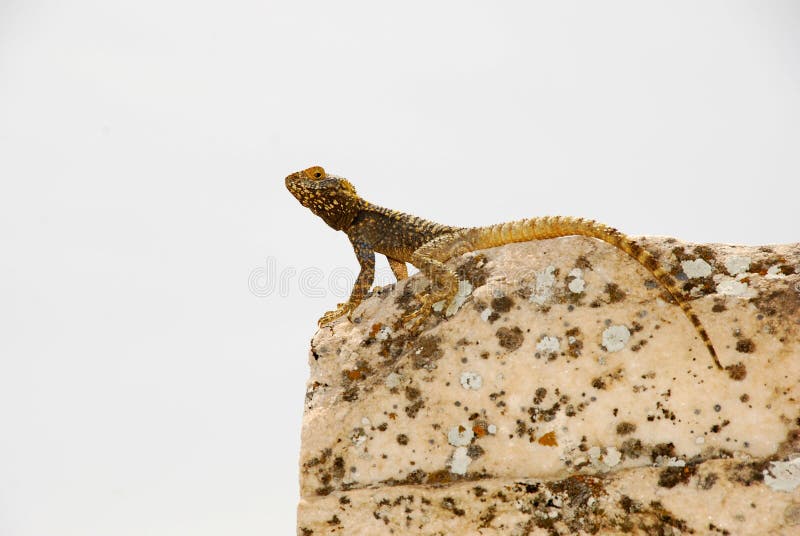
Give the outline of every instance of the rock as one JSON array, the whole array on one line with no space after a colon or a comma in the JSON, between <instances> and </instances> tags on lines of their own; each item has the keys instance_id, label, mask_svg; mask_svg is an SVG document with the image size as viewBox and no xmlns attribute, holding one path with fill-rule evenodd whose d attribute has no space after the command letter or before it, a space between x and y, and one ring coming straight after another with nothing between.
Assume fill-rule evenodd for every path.
<instances>
[{"instance_id":1,"label":"rock","mask_svg":"<svg viewBox=\"0 0 800 536\"><path fill-rule=\"evenodd\" d=\"M355 311L353 323L345 319L319 331L312 340L300 463L301 500L298 510L298 534L529 534L706 533L761 534L799 531L800 488L794 484L800 437L800 244L764 247L687 244L663 237L640 240L677 279L712 339L725 371L717 370L692 325L645 269L621 251L593 239L569 237L509 245L466 255L451 262L472 293L463 297L460 309L436 312L416 335L408 332L398 318L419 305L412 296L427 283L421 274L376 292Z\"/></svg>"}]
</instances>

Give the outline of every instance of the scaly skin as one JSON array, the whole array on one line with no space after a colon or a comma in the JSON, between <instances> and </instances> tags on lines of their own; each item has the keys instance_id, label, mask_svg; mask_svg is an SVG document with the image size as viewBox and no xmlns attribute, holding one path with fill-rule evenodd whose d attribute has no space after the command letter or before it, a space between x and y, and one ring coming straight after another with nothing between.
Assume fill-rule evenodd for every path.
<instances>
[{"instance_id":1,"label":"scaly skin","mask_svg":"<svg viewBox=\"0 0 800 536\"><path fill-rule=\"evenodd\" d=\"M544 217L521 220L484 227L464 228L443 225L407 214L374 205L359 197L354 187L346 179L328 174L319 165L288 175L285 180L286 186L299 202L325 221L332 229L344 231L350 240L360 265L360 271L349 300L323 316L318 323L322 327L345 315L349 316L367 294L374 280L375 252L385 254L398 281L407 277L406 262L413 264L426 274L431 282L431 291L419 296L422 306L416 311L406 316L404 320L415 319L414 327L421 325L430 314L433 303L444 300L449 303L458 291L457 275L445 265L448 260L468 252L499 246L510 243L575 235L591 237L604 241L624 251L646 268L665 288L695 327L718 369L722 368L713 345L699 318L688 303L683 300L677 284L650 253L618 230L591 220L566 217Z\"/></svg>"}]
</instances>

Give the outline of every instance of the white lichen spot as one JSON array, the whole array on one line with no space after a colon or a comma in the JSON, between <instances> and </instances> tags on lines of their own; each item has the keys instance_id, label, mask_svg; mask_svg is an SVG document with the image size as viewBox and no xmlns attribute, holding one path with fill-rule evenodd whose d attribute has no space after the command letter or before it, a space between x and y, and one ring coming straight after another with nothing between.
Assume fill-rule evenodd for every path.
<instances>
[{"instance_id":1,"label":"white lichen spot","mask_svg":"<svg viewBox=\"0 0 800 536\"><path fill-rule=\"evenodd\" d=\"M741 274L737 275L737 279L731 277L717 274L714 278L716 285L716 289L718 294L743 298L755 297L756 293L753 289L750 289L747 283L739 280L738 279L746 274Z\"/></svg>"},{"instance_id":2,"label":"white lichen spot","mask_svg":"<svg viewBox=\"0 0 800 536\"><path fill-rule=\"evenodd\" d=\"M460 379L461 384L464 389L479 390L482 386L482 379L481 375L475 372L466 371L461 374Z\"/></svg>"},{"instance_id":3,"label":"white lichen spot","mask_svg":"<svg viewBox=\"0 0 800 536\"><path fill-rule=\"evenodd\" d=\"M471 428L459 425L451 427L447 435L449 444L459 447L469 445L474 437L474 433Z\"/></svg>"},{"instance_id":4,"label":"white lichen spot","mask_svg":"<svg viewBox=\"0 0 800 536\"><path fill-rule=\"evenodd\" d=\"M787 276L781 272L779 266L773 266L768 269L765 277L770 280L779 279L783 279Z\"/></svg>"},{"instance_id":5,"label":"white lichen spot","mask_svg":"<svg viewBox=\"0 0 800 536\"><path fill-rule=\"evenodd\" d=\"M569 272L568 277L573 279L568 283L568 288L571 292L576 293L580 293L584 292L585 288L585 282L583 278L583 273L582 269L578 268L574 268Z\"/></svg>"},{"instance_id":6,"label":"white lichen spot","mask_svg":"<svg viewBox=\"0 0 800 536\"><path fill-rule=\"evenodd\" d=\"M603 462L609 467L613 467L617 465L621 460L622 455L620 451L613 447L608 447L606 453L603 458Z\"/></svg>"},{"instance_id":7,"label":"white lichen spot","mask_svg":"<svg viewBox=\"0 0 800 536\"><path fill-rule=\"evenodd\" d=\"M744 256L731 256L725 260L725 266L727 270L731 276L735 276L748 271L751 263L751 258Z\"/></svg>"},{"instance_id":8,"label":"white lichen spot","mask_svg":"<svg viewBox=\"0 0 800 536\"><path fill-rule=\"evenodd\" d=\"M491 308L488 307L482 311L480 315L481 319L485 322L487 322L493 311Z\"/></svg>"},{"instance_id":9,"label":"white lichen spot","mask_svg":"<svg viewBox=\"0 0 800 536\"><path fill-rule=\"evenodd\" d=\"M542 305L550 299L553 293L553 289L555 282L555 267L551 265L536 273L536 282L534 290L528 301L541 305Z\"/></svg>"},{"instance_id":10,"label":"white lichen spot","mask_svg":"<svg viewBox=\"0 0 800 536\"><path fill-rule=\"evenodd\" d=\"M587 451L587 454L592 462L596 462L600 457L602 453L600 447L594 446Z\"/></svg>"},{"instance_id":11,"label":"white lichen spot","mask_svg":"<svg viewBox=\"0 0 800 536\"><path fill-rule=\"evenodd\" d=\"M392 389L397 387L401 384L402 376L396 372L392 372L388 374L385 380L385 384L387 388Z\"/></svg>"},{"instance_id":12,"label":"white lichen spot","mask_svg":"<svg viewBox=\"0 0 800 536\"><path fill-rule=\"evenodd\" d=\"M496 434L497 430L497 429L496 425L492 424L489 424L487 427L487 432L492 435Z\"/></svg>"},{"instance_id":13,"label":"white lichen spot","mask_svg":"<svg viewBox=\"0 0 800 536\"><path fill-rule=\"evenodd\" d=\"M800 486L800 456L791 460L784 462L770 462L770 468L763 471L764 481L770 488L776 491L792 492Z\"/></svg>"},{"instance_id":14,"label":"white lichen spot","mask_svg":"<svg viewBox=\"0 0 800 536\"><path fill-rule=\"evenodd\" d=\"M712 271L711 265L703 259L696 259L694 260L685 260L681 262L681 265L684 273L690 278L702 278L711 275Z\"/></svg>"},{"instance_id":15,"label":"white lichen spot","mask_svg":"<svg viewBox=\"0 0 800 536\"><path fill-rule=\"evenodd\" d=\"M474 289L469 281L458 281L458 289L455 295L451 301L444 314L449 317L455 314L461 307ZM440 300L432 305L432 309L437 312L441 312L446 304L446 300Z\"/></svg>"},{"instance_id":16,"label":"white lichen spot","mask_svg":"<svg viewBox=\"0 0 800 536\"><path fill-rule=\"evenodd\" d=\"M383 326L378 332L375 336L375 339L379 341L384 341L388 339L391 335L392 333L392 329L388 326Z\"/></svg>"},{"instance_id":17,"label":"white lichen spot","mask_svg":"<svg viewBox=\"0 0 800 536\"><path fill-rule=\"evenodd\" d=\"M451 472L455 474L462 475L466 474L468 467L472 461L468 454L468 449L465 447L459 447L454 450L451 458L448 463Z\"/></svg>"},{"instance_id":18,"label":"white lichen spot","mask_svg":"<svg viewBox=\"0 0 800 536\"><path fill-rule=\"evenodd\" d=\"M557 353L560 348L560 342L558 337L552 336L544 336L537 342L536 347L537 351L544 353Z\"/></svg>"},{"instance_id":19,"label":"white lichen spot","mask_svg":"<svg viewBox=\"0 0 800 536\"><path fill-rule=\"evenodd\" d=\"M669 467L683 467L686 465L685 461L677 458L673 457L658 456L656 459L656 463L662 466Z\"/></svg>"},{"instance_id":20,"label":"white lichen spot","mask_svg":"<svg viewBox=\"0 0 800 536\"><path fill-rule=\"evenodd\" d=\"M367 417L363 417L361 420L362 427L363 426L368 427L371 425L371 421Z\"/></svg>"},{"instance_id":21,"label":"white lichen spot","mask_svg":"<svg viewBox=\"0 0 800 536\"><path fill-rule=\"evenodd\" d=\"M602 332L602 346L609 352L615 352L623 349L630 338L630 331L625 325L612 325Z\"/></svg>"},{"instance_id":22,"label":"white lichen spot","mask_svg":"<svg viewBox=\"0 0 800 536\"><path fill-rule=\"evenodd\" d=\"M700 445L704 444L705 443L705 439L703 436L699 436L695 438L695 444Z\"/></svg>"}]
</instances>

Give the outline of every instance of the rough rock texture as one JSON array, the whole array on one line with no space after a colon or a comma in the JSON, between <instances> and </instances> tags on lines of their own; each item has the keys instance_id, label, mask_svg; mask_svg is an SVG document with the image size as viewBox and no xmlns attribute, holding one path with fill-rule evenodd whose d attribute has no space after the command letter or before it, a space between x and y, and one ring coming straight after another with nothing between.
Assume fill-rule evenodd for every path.
<instances>
[{"instance_id":1,"label":"rough rock texture","mask_svg":"<svg viewBox=\"0 0 800 536\"><path fill-rule=\"evenodd\" d=\"M421 275L376 291L355 313L353 322L343 320L318 332L312 340L300 463L301 501L298 510L298 534L658 534L800 534L800 244L762 247L688 244L661 238L640 239L677 278L708 331L726 369L717 371L692 325L645 270L627 255L603 243L580 236L505 246L464 256L454 262L462 281L459 305L435 314L417 335L408 333L398 318L418 306L413 294L427 283Z\"/></svg>"}]
</instances>

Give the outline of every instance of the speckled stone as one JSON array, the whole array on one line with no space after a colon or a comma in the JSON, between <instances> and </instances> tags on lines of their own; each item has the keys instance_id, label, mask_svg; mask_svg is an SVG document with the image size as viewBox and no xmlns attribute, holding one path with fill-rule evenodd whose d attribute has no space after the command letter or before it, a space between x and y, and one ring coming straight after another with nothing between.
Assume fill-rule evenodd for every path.
<instances>
[{"instance_id":1,"label":"speckled stone","mask_svg":"<svg viewBox=\"0 0 800 536\"><path fill-rule=\"evenodd\" d=\"M692 325L646 270L625 254L601 242L579 236L504 246L463 256L452 263L468 291L459 307L440 308L415 335L399 322L400 315L418 306L413 294L427 283L421 275L376 291L355 311L353 323L344 319L318 332L312 339L300 462L301 501L298 510L298 534L566 534L591 533L800 534L800 244L760 247L685 244L665 237L640 239L683 286L683 291L708 331L726 370L717 370Z\"/></svg>"}]
</instances>

